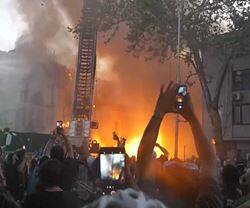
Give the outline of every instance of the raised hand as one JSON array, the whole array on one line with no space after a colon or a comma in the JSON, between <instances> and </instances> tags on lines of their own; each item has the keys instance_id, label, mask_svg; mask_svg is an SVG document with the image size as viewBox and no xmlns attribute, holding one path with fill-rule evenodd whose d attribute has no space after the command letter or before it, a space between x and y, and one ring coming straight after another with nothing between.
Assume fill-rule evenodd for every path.
<instances>
[{"instance_id":1,"label":"raised hand","mask_svg":"<svg viewBox=\"0 0 250 208\"><path fill-rule=\"evenodd\" d=\"M165 91L164 89L164 85L162 85L160 92L159 99L158 97L157 103L155 109L154 115L158 117L163 118L166 113L174 112L175 97L176 95L177 90L177 86L175 83L174 86L172 80L167 87Z\"/></svg>"},{"instance_id":2,"label":"raised hand","mask_svg":"<svg viewBox=\"0 0 250 208\"><path fill-rule=\"evenodd\" d=\"M188 94L187 94L184 101L184 106L183 110L179 112L183 117L187 120L193 119L195 116L195 115L194 111L193 106L190 95Z\"/></svg>"}]
</instances>

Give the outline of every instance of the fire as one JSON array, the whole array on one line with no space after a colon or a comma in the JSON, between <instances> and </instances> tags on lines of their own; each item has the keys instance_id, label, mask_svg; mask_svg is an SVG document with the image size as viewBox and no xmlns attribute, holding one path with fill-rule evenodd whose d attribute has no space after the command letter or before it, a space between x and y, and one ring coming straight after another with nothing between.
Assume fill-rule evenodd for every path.
<instances>
[{"instance_id":1,"label":"fire","mask_svg":"<svg viewBox=\"0 0 250 208\"><path fill-rule=\"evenodd\" d=\"M126 151L129 156L137 156L137 152L143 133L154 110L156 100L159 93L160 83L168 83L163 75L169 76L165 72L165 68L161 70L160 74L154 70L156 65L160 68L164 66L155 64L145 64L136 62L125 55L121 57L114 48L111 53L107 53L102 47L97 54L97 72L96 76L98 81L96 83L94 95L93 120L97 120L99 124L98 129L92 131L91 138L98 141L102 147L115 147L116 143L112 137L112 132L116 132L118 136L126 138ZM163 122L159 133L157 143L167 149L172 158L174 154L175 130L175 115L169 114ZM193 137L189 124L184 122L180 124L179 139L179 146L178 157L182 159L185 155L186 158L196 154L195 146L193 141ZM158 157L163 153L159 148L154 149Z\"/></svg>"},{"instance_id":2,"label":"fire","mask_svg":"<svg viewBox=\"0 0 250 208\"><path fill-rule=\"evenodd\" d=\"M139 136L129 140L126 144L126 151L129 156L137 156L137 151L141 140L141 136L140 138ZM158 148L155 148L154 150L156 153L158 158L162 153ZM162 143L161 134L160 134L157 141L160 145L164 145Z\"/></svg>"},{"instance_id":3,"label":"fire","mask_svg":"<svg viewBox=\"0 0 250 208\"><path fill-rule=\"evenodd\" d=\"M130 157L133 156L137 156L137 152L142 136L136 136L132 138L127 140L125 148L126 148L126 152ZM99 135L95 132L93 135L94 140L96 140L99 144L100 142L100 146L115 146L115 143L111 144L113 145L105 143L102 139L100 139ZM162 140L163 142L161 131L160 133L157 141L160 145L164 146ZM163 153L157 148L154 149L158 157Z\"/></svg>"},{"instance_id":4,"label":"fire","mask_svg":"<svg viewBox=\"0 0 250 208\"><path fill-rule=\"evenodd\" d=\"M141 138L139 137L140 136L136 137L127 141L126 146L126 151L129 156L137 156L137 152L140 142Z\"/></svg>"},{"instance_id":5,"label":"fire","mask_svg":"<svg viewBox=\"0 0 250 208\"><path fill-rule=\"evenodd\" d=\"M70 126L70 121L67 121L63 123L63 128L69 128Z\"/></svg>"},{"instance_id":6,"label":"fire","mask_svg":"<svg viewBox=\"0 0 250 208\"><path fill-rule=\"evenodd\" d=\"M92 132L92 136L91 136L93 140L95 140L98 144L99 142L100 146L104 146L102 147L106 146L100 138L99 134L97 134L97 132L93 130Z\"/></svg>"}]
</instances>

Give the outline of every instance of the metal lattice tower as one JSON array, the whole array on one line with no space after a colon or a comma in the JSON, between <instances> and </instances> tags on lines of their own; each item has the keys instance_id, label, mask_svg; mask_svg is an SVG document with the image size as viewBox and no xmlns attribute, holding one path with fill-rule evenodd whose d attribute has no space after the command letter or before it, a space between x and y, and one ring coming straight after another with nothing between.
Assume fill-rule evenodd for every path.
<instances>
[{"instance_id":1,"label":"metal lattice tower","mask_svg":"<svg viewBox=\"0 0 250 208\"><path fill-rule=\"evenodd\" d=\"M79 35L78 58L77 69L75 83L75 88L73 106L72 121L74 128L74 136L83 138L84 139L89 139L90 135L90 127L92 112L92 106L94 86L95 81L96 61L96 53L97 31L93 21L94 20L95 0L84 0L83 11L83 22L81 26L81 30Z\"/></svg>"}]
</instances>

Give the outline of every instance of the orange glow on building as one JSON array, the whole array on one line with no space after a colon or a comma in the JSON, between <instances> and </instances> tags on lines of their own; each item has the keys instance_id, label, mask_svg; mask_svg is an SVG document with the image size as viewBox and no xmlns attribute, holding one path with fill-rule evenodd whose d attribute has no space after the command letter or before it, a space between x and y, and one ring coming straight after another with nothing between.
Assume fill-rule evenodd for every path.
<instances>
[{"instance_id":1,"label":"orange glow on building","mask_svg":"<svg viewBox=\"0 0 250 208\"><path fill-rule=\"evenodd\" d=\"M179 158L183 159L184 151L184 144L186 147L185 153L187 158L191 156L192 155L196 155L195 146L194 147L192 135L189 129L183 128L180 131L180 136L179 141L180 139L179 148ZM124 137L127 139L125 149L126 147L126 153L130 156L137 156L137 152L143 133L146 126L141 124L141 127L137 133L137 134L133 132L128 132L127 135L131 135L132 136ZM112 146L114 147L116 146L116 142L112 139L112 133L115 129L109 129L105 128L105 133L101 130L93 130L92 133L92 139L96 140L102 147L108 146ZM170 135L166 135L166 134L162 132L165 132L165 126L162 127L160 131L158 137L157 143L158 143L169 151L170 155L170 159L174 154L174 132L170 132ZM156 153L158 158L162 153L161 150L157 147L153 149ZM104 139L103 135L109 135L109 137L105 138ZM119 134L118 130L118 134L121 138L125 135ZM104 125L108 127L108 124ZM188 135L189 139L186 139Z\"/></svg>"},{"instance_id":2,"label":"orange glow on building","mask_svg":"<svg viewBox=\"0 0 250 208\"><path fill-rule=\"evenodd\" d=\"M138 147L144 131L154 111L155 103L159 94L160 87L163 83L167 84L175 76L175 72L170 70L175 68L175 61L170 61L164 65L157 62L147 62L130 57L124 52L124 46L121 39L117 39L113 44L103 46L101 41L98 42L97 51L96 80L94 89L92 121L98 121L98 129L91 129L91 139L97 141L101 147L116 146L116 142L112 139L112 132L116 132L118 136L126 138L126 151L129 156L137 155ZM162 124L160 130L157 143L158 143L168 150L171 158L174 154L174 140L175 116L171 115L167 115ZM192 134L188 123L181 122L179 134L179 158L183 158L185 146L186 159L192 155L197 155L196 152ZM191 94L198 94L199 89L193 87ZM158 157L162 154L159 148L154 149ZM200 96L197 97L193 104L200 104ZM200 108L196 108L199 114Z\"/></svg>"}]
</instances>

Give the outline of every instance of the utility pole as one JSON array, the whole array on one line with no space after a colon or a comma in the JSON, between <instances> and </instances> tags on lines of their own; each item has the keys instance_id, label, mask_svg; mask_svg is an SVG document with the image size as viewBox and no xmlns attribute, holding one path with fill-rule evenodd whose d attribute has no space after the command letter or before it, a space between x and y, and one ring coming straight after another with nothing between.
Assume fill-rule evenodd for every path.
<instances>
[{"instance_id":1,"label":"utility pole","mask_svg":"<svg viewBox=\"0 0 250 208\"><path fill-rule=\"evenodd\" d=\"M181 28L181 4L182 0L177 0L177 10L178 22L177 37L178 35L177 42L178 40L177 47L177 59L176 76L176 82L177 84L181 83L181 70L180 66L181 62L180 57L180 46ZM174 154L174 158L178 158L178 153L179 135L179 114L177 114L176 117L175 134L175 143Z\"/></svg>"}]
</instances>

